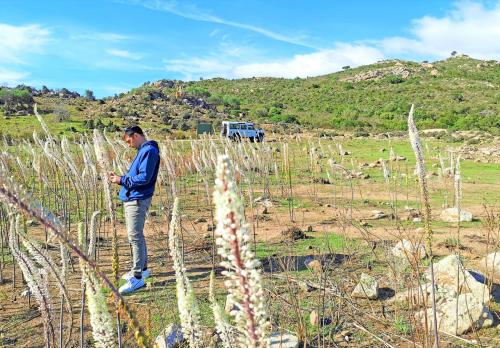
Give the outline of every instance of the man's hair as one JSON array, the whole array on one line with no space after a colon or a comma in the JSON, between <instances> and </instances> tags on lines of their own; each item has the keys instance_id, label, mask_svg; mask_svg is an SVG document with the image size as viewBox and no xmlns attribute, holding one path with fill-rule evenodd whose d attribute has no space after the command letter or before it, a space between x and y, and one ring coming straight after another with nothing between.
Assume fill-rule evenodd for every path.
<instances>
[{"instance_id":1,"label":"man's hair","mask_svg":"<svg viewBox=\"0 0 500 348\"><path fill-rule=\"evenodd\" d=\"M144 136L143 130L138 126L133 126L129 127L126 127L124 130L124 134L130 137L134 135L133 134L137 133L138 134Z\"/></svg>"}]
</instances>

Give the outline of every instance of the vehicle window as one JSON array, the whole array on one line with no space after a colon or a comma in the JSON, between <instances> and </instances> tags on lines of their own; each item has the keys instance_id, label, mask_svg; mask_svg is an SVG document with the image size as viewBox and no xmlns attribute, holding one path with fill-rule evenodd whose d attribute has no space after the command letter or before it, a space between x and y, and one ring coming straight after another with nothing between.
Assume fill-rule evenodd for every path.
<instances>
[{"instance_id":1,"label":"vehicle window","mask_svg":"<svg viewBox=\"0 0 500 348\"><path fill-rule=\"evenodd\" d=\"M249 125L247 126L249 130L254 130L254 125Z\"/></svg>"},{"instance_id":2,"label":"vehicle window","mask_svg":"<svg viewBox=\"0 0 500 348\"><path fill-rule=\"evenodd\" d=\"M238 129L238 125L236 124L230 124L230 129Z\"/></svg>"},{"instance_id":3,"label":"vehicle window","mask_svg":"<svg viewBox=\"0 0 500 348\"><path fill-rule=\"evenodd\" d=\"M247 129L247 125L242 124L241 127L242 130L246 130Z\"/></svg>"}]
</instances>

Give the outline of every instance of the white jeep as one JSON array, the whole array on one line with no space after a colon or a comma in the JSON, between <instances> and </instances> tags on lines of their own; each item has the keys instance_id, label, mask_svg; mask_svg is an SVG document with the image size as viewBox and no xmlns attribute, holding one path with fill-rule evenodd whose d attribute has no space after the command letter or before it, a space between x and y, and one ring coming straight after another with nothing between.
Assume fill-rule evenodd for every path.
<instances>
[{"instance_id":1,"label":"white jeep","mask_svg":"<svg viewBox=\"0 0 500 348\"><path fill-rule=\"evenodd\" d=\"M254 123L248 122L243 122L223 121L222 123L221 136L229 138L235 141L241 141L242 139L247 138L252 142L262 142L264 138L264 130L255 128Z\"/></svg>"}]
</instances>

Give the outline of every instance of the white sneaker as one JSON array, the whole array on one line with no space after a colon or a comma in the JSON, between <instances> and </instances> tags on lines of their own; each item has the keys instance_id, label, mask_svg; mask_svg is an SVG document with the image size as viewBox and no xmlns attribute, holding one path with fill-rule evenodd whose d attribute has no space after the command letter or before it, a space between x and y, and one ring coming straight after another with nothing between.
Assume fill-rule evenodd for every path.
<instances>
[{"instance_id":1,"label":"white sneaker","mask_svg":"<svg viewBox=\"0 0 500 348\"><path fill-rule=\"evenodd\" d=\"M145 285L144 279L143 278L139 279L132 277L133 278L129 278L125 284L119 288L119 293L122 295L128 294L133 292L139 289Z\"/></svg>"},{"instance_id":2,"label":"white sneaker","mask_svg":"<svg viewBox=\"0 0 500 348\"><path fill-rule=\"evenodd\" d=\"M126 273L121 276L121 279L127 280L133 277L134 277L134 273L132 270ZM150 276L150 272L149 269L147 269L142 272L142 278L145 279L149 277Z\"/></svg>"}]
</instances>

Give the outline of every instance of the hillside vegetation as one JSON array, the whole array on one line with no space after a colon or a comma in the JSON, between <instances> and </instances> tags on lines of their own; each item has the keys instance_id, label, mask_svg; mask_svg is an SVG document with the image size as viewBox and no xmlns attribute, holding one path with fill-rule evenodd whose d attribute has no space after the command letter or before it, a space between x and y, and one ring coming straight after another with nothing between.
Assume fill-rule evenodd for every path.
<instances>
[{"instance_id":1,"label":"hillside vegetation","mask_svg":"<svg viewBox=\"0 0 500 348\"><path fill-rule=\"evenodd\" d=\"M357 128L385 130L406 130L406 116L411 102L416 104L416 117L421 128L477 129L488 130L499 127L500 101L500 63L493 61L487 62L464 57L455 57L444 61L439 61L431 64L397 61L386 61L319 77L304 79L292 79L260 78L233 80L214 79L195 83L191 88L195 90L205 89L213 95L232 96L240 101L241 109L247 111L251 118L268 119L275 121L299 122L305 124L330 128L350 129Z\"/></svg>"},{"instance_id":2,"label":"hillside vegetation","mask_svg":"<svg viewBox=\"0 0 500 348\"><path fill-rule=\"evenodd\" d=\"M454 130L484 130L498 135L500 128L500 65L498 61L482 61L463 56L457 56L432 63L420 63L395 60L385 61L352 69L346 66L343 71L327 75L303 79L265 78L253 78L229 80L219 78L187 82L171 80L148 82L128 92L98 100L88 90L85 97L67 90L53 91L46 88L39 90L24 86L14 89L0 88L0 113L3 113L2 122L5 126L0 132L12 136L29 136L38 125L32 114L32 104L36 102L52 128L56 133L79 132L94 128L105 128L112 132L127 124L137 123L154 132L184 134L193 130L200 120L216 124L223 119L243 119L299 127L330 128L338 130L359 130L370 132L406 130L406 116L411 103L416 103L416 120L420 129L443 128Z\"/></svg>"}]
</instances>

